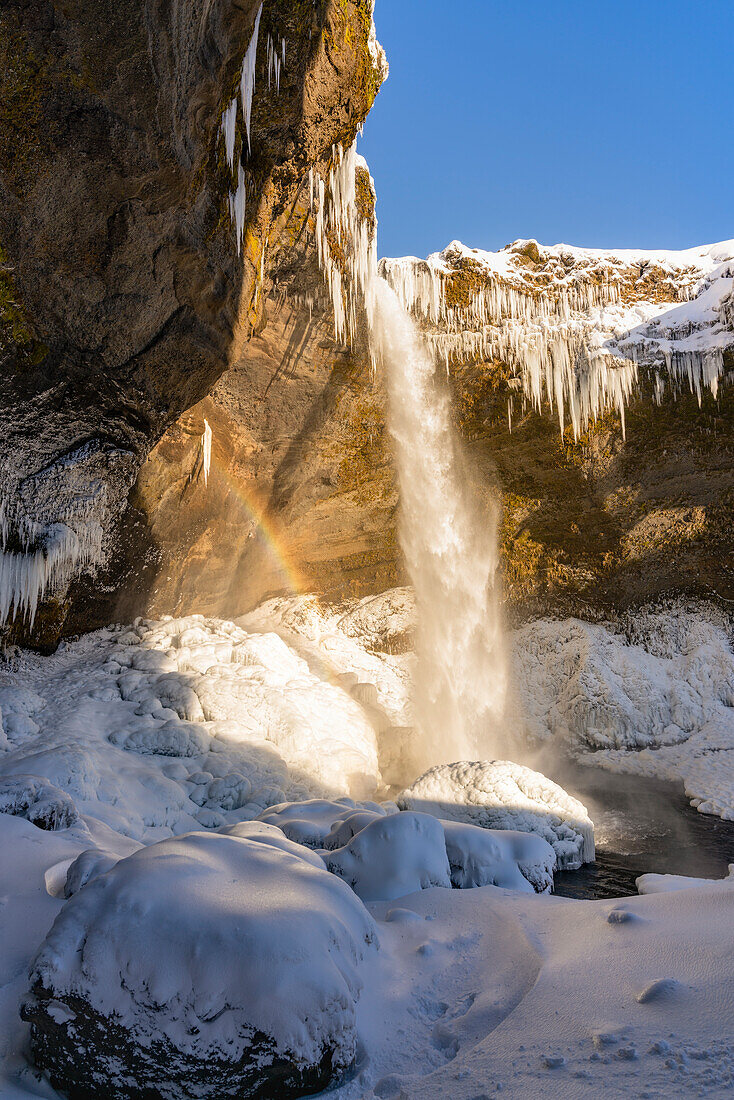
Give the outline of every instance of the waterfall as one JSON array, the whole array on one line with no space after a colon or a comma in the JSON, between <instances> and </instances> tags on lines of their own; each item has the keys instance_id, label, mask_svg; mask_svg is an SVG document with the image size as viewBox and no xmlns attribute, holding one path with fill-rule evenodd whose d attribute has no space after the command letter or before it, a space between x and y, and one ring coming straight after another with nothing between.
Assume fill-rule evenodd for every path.
<instances>
[{"instance_id":1,"label":"waterfall","mask_svg":"<svg viewBox=\"0 0 734 1100\"><path fill-rule=\"evenodd\" d=\"M401 507L400 536L407 568L414 586L418 608L417 667L415 681L416 738L403 763L414 774L434 764L497 757L504 747L503 724L507 676L499 611L497 505L486 499L453 427L449 389L423 337L393 291L381 278L373 279L368 302L377 357L384 370L389 404L389 422L399 479Z\"/></svg>"}]
</instances>

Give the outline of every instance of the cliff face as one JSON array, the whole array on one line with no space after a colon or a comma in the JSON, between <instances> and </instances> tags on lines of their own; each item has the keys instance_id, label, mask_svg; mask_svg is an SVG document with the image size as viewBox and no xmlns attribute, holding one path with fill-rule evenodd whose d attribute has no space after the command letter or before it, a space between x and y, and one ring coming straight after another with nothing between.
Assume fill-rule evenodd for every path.
<instances>
[{"instance_id":1,"label":"cliff face","mask_svg":"<svg viewBox=\"0 0 734 1100\"><path fill-rule=\"evenodd\" d=\"M397 491L387 444L382 380L372 372L361 326L337 319L324 280L324 247L337 271L347 264L338 232L324 226L321 181L336 178L384 75L384 60L375 41L370 0L189 0L171 4L126 0L104 7L85 1L29 4L8 0L0 13L0 364L1 620L10 622L9 637L43 646L113 619L198 611L234 616L275 593L300 587L335 599L377 591L403 581L396 535ZM734 366L733 243L680 253L612 253L520 241L493 255L455 244L428 260L384 261L382 270L426 332L455 392L457 419L490 495L502 492L505 583L515 616L550 610L597 614L675 589L734 598L732 562L734 411L726 381ZM374 194L366 167L357 166L354 201L362 227L374 224Z\"/></svg>"},{"instance_id":2,"label":"cliff face","mask_svg":"<svg viewBox=\"0 0 734 1100\"><path fill-rule=\"evenodd\" d=\"M299 239L298 207L311 166L326 170L335 144L350 145L383 77L381 54L373 38L370 0L245 0L119 1L101 6L84 0L30 4L9 0L0 11L0 260L0 441L3 553L0 562L0 613L15 619L14 635L51 644L61 631L83 629L146 604L146 591L162 566L143 498L134 488L140 464L171 424L209 392L228 366L248 371L248 340L264 326L264 287L284 265L299 266L311 246Z\"/></svg>"},{"instance_id":3,"label":"cliff face","mask_svg":"<svg viewBox=\"0 0 734 1100\"><path fill-rule=\"evenodd\" d=\"M500 492L503 503L502 543L505 586L513 618L548 612L599 615L672 591L734 598L730 545L734 515L734 412L730 385L734 339L729 310L734 263L731 243L686 253L608 253L519 242L498 254L481 253L456 244L428 261L383 261L382 272L415 314L448 372L459 426L490 497ZM266 328L250 344L247 361L228 370L205 401L182 417L151 454L139 481L167 567L158 570L151 606L156 614L194 609L233 614L274 593L296 586L334 599L377 591L404 580L396 537L397 491L387 442L381 378L372 374L362 348L351 353L334 342L330 304L323 297L307 307L289 287L286 266L266 289ZM205 416L213 429L213 458L208 486L195 477ZM315 267L296 266L290 271L304 295L320 285Z\"/></svg>"},{"instance_id":4,"label":"cliff face","mask_svg":"<svg viewBox=\"0 0 734 1100\"><path fill-rule=\"evenodd\" d=\"M607 613L672 591L733 599L734 561L730 552L734 530L734 401L730 384L734 376L734 328L731 323L734 242L679 252L600 251L519 241L496 253L485 253L456 243L427 261L384 261L383 273L416 316L450 374L460 428L489 490L501 493L503 505L502 554L510 616L518 618L545 612L592 615Z\"/></svg>"}]
</instances>

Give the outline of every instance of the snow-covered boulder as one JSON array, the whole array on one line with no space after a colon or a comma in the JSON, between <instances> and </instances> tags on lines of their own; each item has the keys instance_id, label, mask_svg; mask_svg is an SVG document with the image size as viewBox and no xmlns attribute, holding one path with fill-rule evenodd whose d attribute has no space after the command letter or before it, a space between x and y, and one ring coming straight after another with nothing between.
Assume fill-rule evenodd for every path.
<instances>
[{"instance_id":1,"label":"snow-covered boulder","mask_svg":"<svg viewBox=\"0 0 734 1100\"><path fill-rule=\"evenodd\" d=\"M323 850L321 854L328 869L345 880L365 902L392 900L432 886L451 887L451 881L443 827L434 817L419 813L399 813L393 815L376 817L342 847L332 851Z\"/></svg>"},{"instance_id":2,"label":"snow-covered boulder","mask_svg":"<svg viewBox=\"0 0 734 1100\"><path fill-rule=\"evenodd\" d=\"M373 814L382 816L389 812L395 812L394 804L389 804L387 809L377 803L369 801L358 802L348 797L343 797L333 800L315 799L277 804L260 814L258 819L281 829L290 840L313 849L339 847L344 842L340 828L344 821L357 813ZM349 835L354 835L354 829Z\"/></svg>"},{"instance_id":3,"label":"snow-covered boulder","mask_svg":"<svg viewBox=\"0 0 734 1100\"><path fill-rule=\"evenodd\" d=\"M200 724L184 721L170 720L158 725L145 725L128 735L122 740L121 747L144 755L149 754L184 758L198 756L206 752L209 748L210 740L204 728ZM118 743L118 738L114 735L110 738L114 743Z\"/></svg>"},{"instance_id":4,"label":"snow-covered boulder","mask_svg":"<svg viewBox=\"0 0 734 1100\"><path fill-rule=\"evenodd\" d=\"M41 829L54 831L68 828L78 820L79 816L75 803L69 795L41 776L18 774L0 776L0 812L23 817Z\"/></svg>"},{"instance_id":5,"label":"snow-covered boulder","mask_svg":"<svg viewBox=\"0 0 734 1100\"><path fill-rule=\"evenodd\" d=\"M398 796L397 802L401 809L422 812L450 821L466 822L483 828L536 833L547 841L555 851L558 869L575 869L594 860L594 829L585 807L552 781L524 766L506 761L477 761L439 765L429 770Z\"/></svg>"},{"instance_id":6,"label":"snow-covered boulder","mask_svg":"<svg viewBox=\"0 0 734 1100\"><path fill-rule=\"evenodd\" d=\"M352 1063L356 1049L355 1006L360 989L359 965L376 940L373 921L355 894L337 877L327 873L319 856L287 840L280 830L258 822L232 826L226 834L194 833L145 847L90 881L66 902L31 966L32 992L21 1012L31 1024L31 1047L36 1064L73 1100L105 1095L124 1100L295 1097L319 1091Z\"/></svg>"},{"instance_id":7,"label":"snow-covered boulder","mask_svg":"<svg viewBox=\"0 0 734 1100\"><path fill-rule=\"evenodd\" d=\"M114 867L122 857L119 853L106 848L90 848L80 853L78 857L70 864L66 873L63 894L65 898L71 897L90 881ZM143 846L125 837L126 844L138 849Z\"/></svg>"},{"instance_id":8,"label":"snow-covered boulder","mask_svg":"<svg viewBox=\"0 0 734 1100\"><path fill-rule=\"evenodd\" d=\"M555 852L548 842L536 834L513 831L489 830L457 821L443 821L446 850L449 862L452 886L462 889L492 885L521 892L549 893L553 886L553 875L556 865Z\"/></svg>"}]
</instances>

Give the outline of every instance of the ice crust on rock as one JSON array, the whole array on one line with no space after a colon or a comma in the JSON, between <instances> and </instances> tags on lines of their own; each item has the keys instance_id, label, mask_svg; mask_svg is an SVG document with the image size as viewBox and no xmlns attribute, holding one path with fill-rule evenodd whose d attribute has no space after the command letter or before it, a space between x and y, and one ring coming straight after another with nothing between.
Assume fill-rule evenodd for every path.
<instances>
[{"instance_id":1,"label":"ice crust on rock","mask_svg":"<svg viewBox=\"0 0 734 1100\"><path fill-rule=\"evenodd\" d=\"M536 833L548 842L555 852L559 870L574 869L594 860L594 829L585 807L556 784L525 766L505 761L476 761L439 765L429 770L398 796L397 801L402 810L414 810L450 821L464 822L484 828Z\"/></svg>"},{"instance_id":2,"label":"ice crust on rock","mask_svg":"<svg viewBox=\"0 0 734 1100\"><path fill-rule=\"evenodd\" d=\"M79 815L73 799L64 791L57 788L45 778L34 775L15 774L11 775L0 775L0 812L24 818L41 829L54 831L68 828L78 820Z\"/></svg>"},{"instance_id":3,"label":"ice crust on rock","mask_svg":"<svg viewBox=\"0 0 734 1100\"><path fill-rule=\"evenodd\" d=\"M541 620L521 626L513 635L514 666L520 706L517 720L532 743L550 748L556 741L562 743L561 752L572 752L581 763L683 783L687 797L699 811L734 821L734 656L730 616L708 605L689 601L673 601L657 608L639 609L615 624L590 624L577 620Z\"/></svg>"},{"instance_id":4,"label":"ice crust on rock","mask_svg":"<svg viewBox=\"0 0 734 1100\"><path fill-rule=\"evenodd\" d=\"M235 1090L238 1096L298 1096L329 1083L352 1063L356 1049L355 1005L361 988L360 964L376 945L375 925L356 895L335 876L327 873L317 856L286 839L280 830L258 822L235 826L226 834L194 833L141 849L83 886L66 902L31 967L32 994L22 1010L31 1024L34 1059L71 1097L90 1094L101 1083L118 1097L138 1097L146 1091L202 1100Z\"/></svg>"},{"instance_id":5,"label":"ice crust on rock","mask_svg":"<svg viewBox=\"0 0 734 1100\"><path fill-rule=\"evenodd\" d=\"M108 536L115 517L121 513L136 472L135 459L131 452L116 448L101 440L93 439L63 455L42 469L20 476L16 469L0 471L0 625L4 625L10 617L24 618L32 628L39 604L46 597L65 591L72 579L84 572L91 572L104 563L109 549ZM18 455L18 467L22 470L23 456Z\"/></svg>"}]
</instances>

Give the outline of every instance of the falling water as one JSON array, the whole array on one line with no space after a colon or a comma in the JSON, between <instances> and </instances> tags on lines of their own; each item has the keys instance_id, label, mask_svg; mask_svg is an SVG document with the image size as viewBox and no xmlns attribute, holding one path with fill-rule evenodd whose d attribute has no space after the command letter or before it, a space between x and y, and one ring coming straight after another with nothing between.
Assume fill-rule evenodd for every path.
<instances>
[{"instance_id":1,"label":"falling water","mask_svg":"<svg viewBox=\"0 0 734 1100\"><path fill-rule=\"evenodd\" d=\"M385 373L389 404L389 425L394 444L401 496L400 539L418 605L417 671L415 685L415 714L418 735L404 763L415 772L440 762L495 758L504 748L503 725L507 672L499 614L497 508L484 498L452 424L450 393L421 334L393 291L382 279L373 281L373 329L377 351Z\"/></svg>"}]
</instances>

